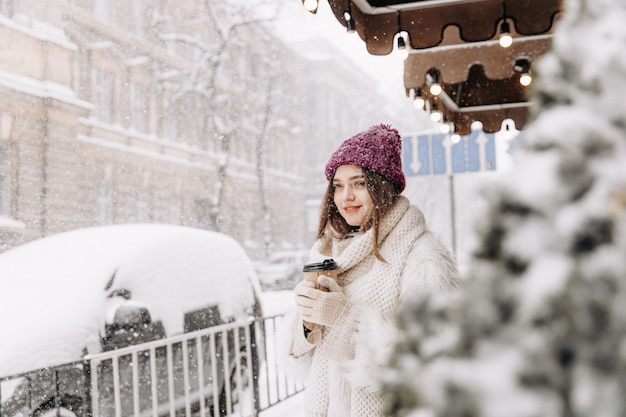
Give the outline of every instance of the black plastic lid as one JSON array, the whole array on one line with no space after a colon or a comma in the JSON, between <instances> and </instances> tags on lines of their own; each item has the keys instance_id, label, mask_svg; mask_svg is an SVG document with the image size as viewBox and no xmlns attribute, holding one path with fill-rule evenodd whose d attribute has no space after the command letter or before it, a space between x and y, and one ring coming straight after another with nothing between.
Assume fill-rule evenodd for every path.
<instances>
[{"instance_id":1,"label":"black plastic lid","mask_svg":"<svg viewBox=\"0 0 626 417\"><path fill-rule=\"evenodd\" d=\"M332 259L325 259L323 262L306 264L303 268L303 272L324 271L329 270L333 270L337 268L337 266L336 262Z\"/></svg>"}]
</instances>

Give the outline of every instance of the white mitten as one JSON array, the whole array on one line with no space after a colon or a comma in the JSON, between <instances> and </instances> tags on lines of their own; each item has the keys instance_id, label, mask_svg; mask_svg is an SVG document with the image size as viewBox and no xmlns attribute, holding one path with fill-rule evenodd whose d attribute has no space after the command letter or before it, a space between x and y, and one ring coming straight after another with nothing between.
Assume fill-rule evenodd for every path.
<instances>
[{"instance_id":1,"label":"white mitten","mask_svg":"<svg viewBox=\"0 0 626 417\"><path fill-rule=\"evenodd\" d=\"M322 275L318 277L318 284L325 287L329 288L330 292L326 292L300 284L295 289L297 306L303 320L307 322L331 327L347 305L347 300L341 288L337 282L329 277Z\"/></svg>"},{"instance_id":2,"label":"white mitten","mask_svg":"<svg viewBox=\"0 0 626 417\"><path fill-rule=\"evenodd\" d=\"M302 317L302 309L298 300L300 296L299 294L302 292L302 288L308 288L315 289L315 284L310 281L304 280L298 284L294 289L295 297L296 304L301 317ZM315 324L303 320L303 325L310 331L317 327Z\"/></svg>"}]
</instances>

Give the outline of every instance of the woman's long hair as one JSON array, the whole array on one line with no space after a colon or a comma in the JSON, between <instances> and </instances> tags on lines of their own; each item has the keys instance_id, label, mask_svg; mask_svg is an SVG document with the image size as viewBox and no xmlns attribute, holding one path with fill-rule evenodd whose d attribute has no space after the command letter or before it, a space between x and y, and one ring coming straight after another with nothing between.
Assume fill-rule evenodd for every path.
<instances>
[{"instance_id":1,"label":"woman's long hair","mask_svg":"<svg viewBox=\"0 0 626 417\"><path fill-rule=\"evenodd\" d=\"M373 209L368 214L360 228L363 233L373 227L373 237L374 251L376 258L383 262L386 262L379 252L378 242L379 230L379 225L381 220L393 205L398 197L399 193L395 185L383 176L376 172L363 167L361 168L366 182L368 191L373 202ZM325 243L330 243L330 235L329 226L343 237L350 233L350 226L344 219L339 212L334 202L334 193L333 178L331 178L327 187L320 213L320 218L317 239L327 238L329 240Z\"/></svg>"}]
</instances>

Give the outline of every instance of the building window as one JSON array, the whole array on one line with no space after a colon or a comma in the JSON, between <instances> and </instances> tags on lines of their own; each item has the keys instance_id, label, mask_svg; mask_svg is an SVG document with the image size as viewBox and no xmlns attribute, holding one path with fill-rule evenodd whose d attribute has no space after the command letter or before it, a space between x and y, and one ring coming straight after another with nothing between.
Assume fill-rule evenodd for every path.
<instances>
[{"instance_id":1,"label":"building window","mask_svg":"<svg viewBox=\"0 0 626 417\"><path fill-rule=\"evenodd\" d=\"M176 225L180 224L181 216L181 203L180 198L177 194L170 199L169 205L169 222Z\"/></svg>"},{"instance_id":2,"label":"building window","mask_svg":"<svg viewBox=\"0 0 626 417\"><path fill-rule=\"evenodd\" d=\"M141 189L138 194L137 203L137 222L142 223L149 222L149 211L148 194L145 189Z\"/></svg>"},{"instance_id":3,"label":"building window","mask_svg":"<svg viewBox=\"0 0 626 417\"><path fill-rule=\"evenodd\" d=\"M98 193L98 220L100 225L107 225L113 223L113 164L107 164L104 171L104 175L102 180L100 183Z\"/></svg>"},{"instance_id":4,"label":"building window","mask_svg":"<svg viewBox=\"0 0 626 417\"><path fill-rule=\"evenodd\" d=\"M143 178L142 185L138 192L137 199L137 222L144 223L150 222L151 218L151 210L152 202L150 190L151 184L151 179L149 173L144 173Z\"/></svg>"},{"instance_id":5,"label":"building window","mask_svg":"<svg viewBox=\"0 0 626 417\"><path fill-rule=\"evenodd\" d=\"M211 205L208 199L198 199L194 200L192 226L197 228L206 229L210 229L210 223L211 225L210 217Z\"/></svg>"},{"instance_id":6,"label":"building window","mask_svg":"<svg viewBox=\"0 0 626 417\"><path fill-rule=\"evenodd\" d=\"M10 172L11 166L9 145L4 143L0 143L0 216L10 216L11 194L11 179Z\"/></svg>"},{"instance_id":7,"label":"building window","mask_svg":"<svg viewBox=\"0 0 626 417\"><path fill-rule=\"evenodd\" d=\"M96 110L97 118L101 121L107 123L112 123L113 85L113 77L105 71L97 70L96 81Z\"/></svg>"},{"instance_id":8,"label":"building window","mask_svg":"<svg viewBox=\"0 0 626 417\"><path fill-rule=\"evenodd\" d=\"M113 205L112 198L112 185L110 181L104 180L100 185L98 200L99 214L99 225L105 225L112 224L112 209Z\"/></svg>"},{"instance_id":9,"label":"building window","mask_svg":"<svg viewBox=\"0 0 626 417\"><path fill-rule=\"evenodd\" d=\"M177 119L170 114L170 115L171 116L166 119L166 126L167 132L166 136L168 137L170 141L174 142L178 140L178 134L179 136L178 127L178 123Z\"/></svg>"},{"instance_id":10,"label":"building window","mask_svg":"<svg viewBox=\"0 0 626 417\"><path fill-rule=\"evenodd\" d=\"M147 125L148 103L145 90L143 86L139 85L135 85L134 92L134 126L136 131L143 133L147 133Z\"/></svg>"}]
</instances>

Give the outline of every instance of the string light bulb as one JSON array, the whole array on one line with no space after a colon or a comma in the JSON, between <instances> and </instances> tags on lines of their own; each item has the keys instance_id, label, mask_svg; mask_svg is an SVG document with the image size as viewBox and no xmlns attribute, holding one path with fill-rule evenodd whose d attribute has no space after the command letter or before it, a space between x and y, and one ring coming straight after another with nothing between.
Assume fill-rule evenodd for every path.
<instances>
[{"instance_id":1,"label":"string light bulb","mask_svg":"<svg viewBox=\"0 0 626 417\"><path fill-rule=\"evenodd\" d=\"M449 134L450 141L453 145L459 143L461 139L461 137L457 132L456 125L452 122L448 123L448 127L449 126L446 133Z\"/></svg>"},{"instance_id":2,"label":"string light bulb","mask_svg":"<svg viewBox=\"0 0 626 417\"><path fill-rule=\"evenodd\" d=\"M346 28L348 33L354 33L356 29L354 19L353 19L349 10L348 10L344 12L344 19L346 23Z\"/></svg>"},{"instance_id":3,"label":"string light bulb","mask_svg":"<svg viewBox=\"0 0 626 417\"><path fill-rule=\"evenodd\" d=\"M437 110L433 110L430 114L430 118L433 122L438 123L442 120L443 116L441 111Z\"/></svg>"},{"instance_id":4,"label":"string light bulb","mask_svg":"<svg viewBox=\"0 0 626 417\"><path fill-rule=\"evenodd\" d=\"M407 48L405 39L404 38L400 33L397 38L397 49L398 55L400 59L405 60L408 58L409 52Z\"/></svg>"},{"instance_id":5,"label":"string light bulb","mask_svg":"<svg viewBox=\"0 0 626 417\"><path fill-rule=\"evenodd\" d=\"M500 30L499 45L504 48L507 48L511 46L513 42L513 39L510 32L510 27L508 22L507 21L503 21L501 25Z\"/></svg>"},{"instance_id":6,"label":"string light bulb","mask_svg":"<svg viewBox=\"0 0 626 417\"><path fill-rule=\"evenodd\" d=\"M414 90L414 101L413 103L416 109L420 110L424 110L426 101L425 100L423 96L421 88L417 88L415 89Z\"/></svg>"},{"instance_id":7,"label":"string light bulb","mask_svg":"<svg viewBox=\"0 0 626 417\"><path fill-rule=\"evenodd\" d=\"M303 5L306 10L312 13L316 13L318 8L319 2L318 0L302 0Z\"/></svg>"},{"instance_id":8,"label":"string light bulb","mask_svg":"<svg viewBox=\"0 0 626 417\"><path fill-rule=\"evenodd\" d=\"M522 58L515 61L514 70L520 73L519 83L523 86L528 86L532 83L533 79L530 70L530 64L529 60L525 58Z\"/></svg>"},{"instance_id":9,"label":"string light bulb","mask_svg":"<svg viewBox=\"0 0 626 417\"><path fill-rule=\"evenodd\" d=\"M430 118L433 122L437 123L441 122L443 118L443 114L438 108L436 103L432 103L431 106Z\"/></svg>"},{"instance_id":10,"label":"string light bulb","mask_svg":"<svg viewBox=\"0 0 626 417\"><path fill-rule=\"evenodd\" d=\"M432 95L437 96L441 94L442 90L441 84L437 83L433 83L430 87L430 89L429 90Z\"/></svg>"},{"instance_id":11,"label":"string light bulb","mask_svg":"<svg viewBox=\"0 0 626 417\"><path fill-rule=\"evenodd\" d=\"M521 85L526 87L528 86L532 83L533 79L531 74L529 73L524 73L520 75L520 77L519 81Z\"/></svg>"},{"instance_id":12,"label":"string light bulb","mask_svg":"<svg viewBox=\"0 0 626 417\"><path fill-rule=\"evenodd\" d=\"M440 83L439 77L439 73L435 70L427 74L427 79L429 82L429 90L430 94L434 96L438 96L442 93L443 89Z\"/></svg>"}]
</instances>

